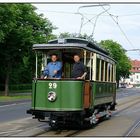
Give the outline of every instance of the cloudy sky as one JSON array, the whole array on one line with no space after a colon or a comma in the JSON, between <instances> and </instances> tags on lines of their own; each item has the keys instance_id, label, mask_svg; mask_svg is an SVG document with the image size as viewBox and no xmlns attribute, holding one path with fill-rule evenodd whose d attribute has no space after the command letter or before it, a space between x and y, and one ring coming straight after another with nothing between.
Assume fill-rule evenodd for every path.
<instances>
[{"instance_id":1,"label":"cloudy sky","mask_svg":"<svg viewBox=\"0 0 140 140\"><path fill-rule=\"evenodd\" d=\"M81 13L84 15L84 24L85 24L82 28L81 32L82 34L87 33L85 34L91 35L94 24L95 26L96 24L95 28L93 35L94 39L98 41L102 40L111 39L117 42L122 45L124 49L128 50L127 55L132 59L136 59L140 60L140 51L132 51L130 50L136 49L140 49L140 4L110 4L110 6L104 6L105 9L109 9L108 12L110 13L103 13L103 10L104 11L102 7L96 7L80 8L79 11ZM81 21L81 16L75 13L77 13L80 6L84 6L89 4L32 4L38 8L37 12L39 13L43 13L45 17L47 17L58 29L53 31L54 34L58 35L62 32L79 33ZM102 13L98 18L96 23L95 25L95 21L96 17L101 13ZM92 19L91 22L87 23L88 19ZM107 14L112 14L113 19L111 18L112 17Z\"/></svg>"}]
</instances>

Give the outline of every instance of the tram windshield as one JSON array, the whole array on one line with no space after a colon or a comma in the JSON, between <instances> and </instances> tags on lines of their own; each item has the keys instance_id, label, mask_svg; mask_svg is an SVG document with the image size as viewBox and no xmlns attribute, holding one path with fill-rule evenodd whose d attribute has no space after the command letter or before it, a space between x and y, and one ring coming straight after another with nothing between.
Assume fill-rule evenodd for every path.
<instances>
[{"instance_id":1,"label":"tram windshield","mask_svg":"<svg viewBox=\"0 0 140 140\"><path fill-rule=\"evenodd\" d=\"M58 58L57 62L58 61L62 63L62 74L61 78L72 78L72 72L73 66L75 62L74 63L74 58L73 58L75 54L78 54L80 56L80 60L84 65L87 71L86 77L83 79L92 79L93 67L93 53L82 49L75 49L70 48L72 49L61 49L57 50L51 49L53 50L47 50L41 51L36 53L36 78L46 79L48 78L47 76L43 76L43 71L44 73L45 68L51 60L51 56L52 54L56 54Z\"/></svg>"}]
</instances>

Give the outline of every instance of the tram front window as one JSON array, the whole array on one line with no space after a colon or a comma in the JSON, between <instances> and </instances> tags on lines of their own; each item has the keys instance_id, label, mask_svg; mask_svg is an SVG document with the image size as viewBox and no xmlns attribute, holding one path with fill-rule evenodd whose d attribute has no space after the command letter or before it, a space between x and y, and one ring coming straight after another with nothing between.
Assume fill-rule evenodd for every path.
<instances>
[{"instance_id":1,"label":"tram front window","mask_svg":"<svg viewBox=\"0 0 140 140\"><path fill-rule=\"evenodd\" d=\"M82 80L83 71L84 73L83 66L84 68L83 61L83 51L80 51L74 50L70 52L64 52L63 55L63 65L64 63L63 67L64 77L65 78L80 79L80 76ZM82 72L82 75L78 75L81 73ZM78 65L76 65L77 62ZM78 69L77 67L78 66ZM82 67L82 70L81 69Z\"/></svg>"},{"instance_id":2,"label":"tram front window","mask_svg":"<svg viewBox=\"0 0 140 140\"><path fill-rule=\"evenodd\" d=\"M45 65L45 68L43 72L43 75L48 77L49 78L61 78L62 76L62 61L61 63L58 59L58 55L54 53L52 54L51 55L51 62L48 63L46 67Z\"/></svg>"},{"instance_id":3,"label":"tram front window","mask_svg":"<svg viewBox=\"0 0 140 140\"><path fill-rule=\"evenodd\" d=\"M52 50L44 52L43 51L42 57L41 72L42 76L41 77L42 79L55 78L67 78L71 79L69 78L75 79L72 76L72 72L74 63L75 63L74 59L74 55L76 54L80 55L80 61L83 65L85 60L84 56L84 52L83 50L64 49L63 50L55 51L57 50ZM83 66L87 67L86 65ZM56 65L53 65L54 64Z\"/></svg>"}]
</instances>

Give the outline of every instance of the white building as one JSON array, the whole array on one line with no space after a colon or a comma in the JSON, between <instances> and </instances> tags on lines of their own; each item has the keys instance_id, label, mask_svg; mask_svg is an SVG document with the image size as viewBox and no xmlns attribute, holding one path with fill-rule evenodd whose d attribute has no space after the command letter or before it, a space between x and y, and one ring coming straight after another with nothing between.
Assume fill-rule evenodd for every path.
<instances>
[{"instance_id":1,"label":"white building","mask_svg":"<svg viewBox=\"0 0 140 140\"><path fill-rule=\"evenodd\" d=\"M131 75L130 74L129 78L125 79L121 79L121 83L122 81L128 85L134 85L132 86L137 85L139 85L140 87L140 61L138 60L133 60L131 61L132 67L131 71L130 69Z\"/></svg>"}]
</instances>

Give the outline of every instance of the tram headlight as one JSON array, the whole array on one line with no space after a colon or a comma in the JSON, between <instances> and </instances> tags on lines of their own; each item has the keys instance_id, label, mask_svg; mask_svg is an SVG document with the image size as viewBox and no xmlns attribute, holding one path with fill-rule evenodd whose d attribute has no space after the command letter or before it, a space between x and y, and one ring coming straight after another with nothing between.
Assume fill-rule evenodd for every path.
<instances>
[{"instance_id":1,"label":"tram headlight","mask_svg":"<svg viewBox=\"0 0 140 140\"><path fill-rule=\"evenodd\" d=\"M56 100L56 93L54 91L50 91L48 94L48 100L52 102Z\"/></svg>"}]
</instances>

